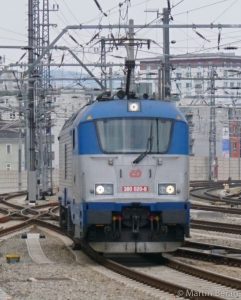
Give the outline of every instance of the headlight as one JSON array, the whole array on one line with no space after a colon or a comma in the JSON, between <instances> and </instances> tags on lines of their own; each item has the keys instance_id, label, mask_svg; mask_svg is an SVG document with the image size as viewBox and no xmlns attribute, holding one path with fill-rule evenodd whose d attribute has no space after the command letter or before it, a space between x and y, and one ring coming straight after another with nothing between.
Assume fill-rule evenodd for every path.
<instances>
[{"instance_id":1,"label":"headlight","mask_svg":"<svg viewBox=\"0 0 241 300\"><path fill-rule=\"evenodd\" d=\"M139 112L141 110L140 107L140 102L128 102L128 111L131 112Z\"/></svg>"},{"instance_id":2,"label":"headlight","mask_svg":"<svg viewBox=\"0 0 241 300\"><path fill-rule=\"evenodd\" d=\"M96 184L95 187L95 194L98 195L113 195L113 184Z\"/></svg>"},{"instance_id":3,"label":"headlight","mask_svg":"<svg viewBox=\"0 0 241 300\"><path fill-rule=\"evenodd\" d=\"M174 184L158 184L158 194L161 195L176 195L176 185Z\"/></svg>"}]
</instances>

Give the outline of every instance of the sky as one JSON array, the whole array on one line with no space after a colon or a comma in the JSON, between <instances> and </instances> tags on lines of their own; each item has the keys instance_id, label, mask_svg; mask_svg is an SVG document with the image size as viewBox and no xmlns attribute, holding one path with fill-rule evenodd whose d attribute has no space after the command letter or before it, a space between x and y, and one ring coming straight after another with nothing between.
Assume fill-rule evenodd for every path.
<instances>
[{"instance_id":1,"label":"sky","mask_svg":"<svg viewBox=\"0 0 241 300\"><path fill-rule=\"evenodd\" d=\"M122 24L126 23L128 18L133 18L135 24L147 24L154 20L153 24L162 23L160 14L163 8L167 6L167 0L98 0L102 13L98 7L95 0L49 0L51 8L59 6L58 11L50 12L50 23L58 26L51 26L50 37L52 41L67 25L90 24L118 24L120 20ZM208 24L212 23L221 24L241 24L241 19L240 15L241 7L241 0L170 0L171 10L173 20L170 24ZM241 56L241 29L230 28L232 29L221 29L220 51L217 49L219 29L213 29L191 29L170 29L170 40L175 42L170 44L171 48L171 54L198 53L215 52L223 52L230 53L230 50L225 50L224 47L231 46L237 47L236 54ZM0 0L2 4L0 12L0 46L9 45L27 45L28 0ZM84 45L84 49L76 44L67 34L56 44L59 46L65 46L69 47L86 63L93 63L99 61L99 48L98 39L91 40L96 33L100 36L108 36L112 35L121 37L125 36L125 29L112 31L82 30L68 32L79 44ZM149 38L155 41L157 44L152 43L149 51L145 45L135 53L136 58L161 55L163 50L162 47L162 29L147 29L135 30L135 37L146 39ZM24 50L0 49L0 55L5 57L5 64L10 64L16 62L23 55ZM59 50L53 53L53 61L60 63L65 54L64 62L69 62L73 61L72 56ZM116 56L126 57L125 49L109 53L107 60L114 62L123 62L123 58L119 60ZM21 62L26 62L27 56ZM204 38L200 37L199 32Z\"/></svg>"}]
</instances>

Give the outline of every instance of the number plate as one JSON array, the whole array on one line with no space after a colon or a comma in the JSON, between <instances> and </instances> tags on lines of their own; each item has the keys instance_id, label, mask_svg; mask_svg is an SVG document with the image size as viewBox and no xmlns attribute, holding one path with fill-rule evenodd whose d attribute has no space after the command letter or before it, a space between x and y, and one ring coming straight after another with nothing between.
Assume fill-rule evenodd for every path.
<instances>
[{"instance_id":1,"label":"number plate","mask_svg":"<svg viewBox=\"0 0 241 300\"><path fill-rule=\"evenodd\" d=\"M149 191L149 187L147 186L122 186L122 192L147 192Z\"/></svg>"}]
</instances>

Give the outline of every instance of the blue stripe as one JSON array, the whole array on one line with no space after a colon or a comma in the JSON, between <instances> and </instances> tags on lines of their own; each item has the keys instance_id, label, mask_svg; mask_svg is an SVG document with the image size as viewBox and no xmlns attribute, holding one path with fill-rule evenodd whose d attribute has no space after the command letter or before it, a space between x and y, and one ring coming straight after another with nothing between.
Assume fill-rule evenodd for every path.
<instances>
[{"instance_id":1,"label":"blue stripe","mask_svg":"<svg viewBox=\"0 0 241 300\"><path fill-rule=\"evenodd\" d=\"M151 212L157 211L178 210L182 209L185 210L189 210L190 208L190 203L188 202L155 202L151 203L147 202L149 203L140 203L140 207L147 207L149 208ZM100 211L104 210L105 211L112 211L121 212L123 208L132 206L132 203L124 203L110 202L112 203L106 202L86 202L84 205L84 209L87 210L91 210Z\"/></svg>"},{"instance_id":2,"label":"blue stripe","mask_svg":"<svg viewBox=\"0 0 241 300\"><path fill-rule=\"evenodd\" d=\"M170 202L165 202L159 203L161 202L157 203L142 203L141 202L140 207L147 207L149 208L151 213L153 213L161 211L170 211L174 210L185 211L186 219L186 226L189 226L190 220L190 203L188 202L176 202L178 203ZM84 222L85 226L87 225L87 221L86 217L87 215L86 210L97 211L95 212L102 211L120 212L120 214L124 207L129 207L132 205L130 204L116 203L98 202L90 203L87 202L83 204Z\"/></svg>"},{"instance_id":3,"label":"blue stripe","mask_svg":"<svg viewBox=\"0 0 241 300\"><path fill-rule=\"evenodd\" d=\"M105 118L126 117L134 117L132 116L141 117L152 117L177 119L177 115L181 120L185 121L183 114L177 109L174 103L169 102L165 101L165 102L157 100L136 100L136 102L140 102L141 108L139 112L128 112L128 100L114 100L112 101L106 101L96 102L93 104L86 107L84 111L80 115L78 122L84 122L90 118L95 119Z\"/></svg>"}]
</instances>

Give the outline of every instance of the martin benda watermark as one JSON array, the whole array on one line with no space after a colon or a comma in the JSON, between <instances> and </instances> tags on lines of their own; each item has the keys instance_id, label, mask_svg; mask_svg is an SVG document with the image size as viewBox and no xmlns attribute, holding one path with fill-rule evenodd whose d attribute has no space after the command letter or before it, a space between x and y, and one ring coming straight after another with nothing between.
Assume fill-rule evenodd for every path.
<instances>
[{"instance_id":1,"label":"martin benda watermark","mask_svg":"<svg viewBox=\"0 0 241 300\"><path fill-rule=\"evenodd\" d=\"M183 289L178 290L177 295L179 297L207 297L209 296L214 297L218 297L229 298L231 297L235 299L241 299L241 291L233 290L225 290L225 287L224 289L209 291L205 291L187 290L181 290Z\"/></svg>"}]
</instances>

